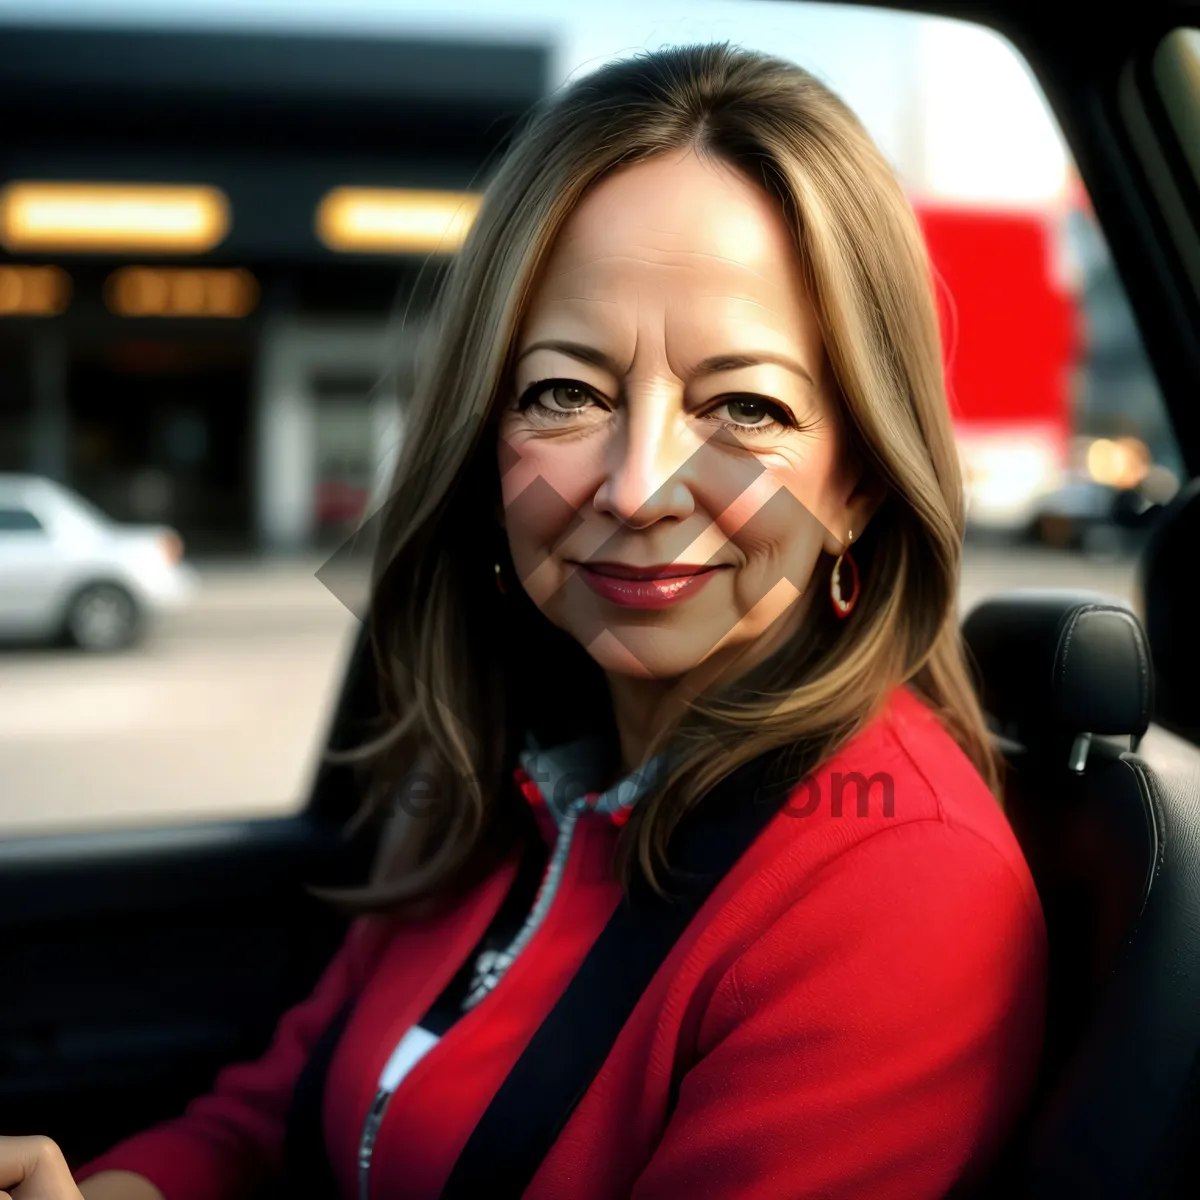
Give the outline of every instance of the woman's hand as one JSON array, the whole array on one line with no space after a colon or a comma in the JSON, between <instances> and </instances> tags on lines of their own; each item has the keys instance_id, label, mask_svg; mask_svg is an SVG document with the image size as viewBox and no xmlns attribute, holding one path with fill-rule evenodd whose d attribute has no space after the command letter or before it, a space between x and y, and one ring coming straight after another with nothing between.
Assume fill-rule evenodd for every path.
<instances>
[{"instance_id":1,"label":"woman's hand","mask_svg":"<svg viewBox=\"0 0 1200 1200\"><path fill-rule=\"evenodd\" d=\"M81 1194L72 1177L71 1172L57 1144L46 1136L26 1136L22 1137L0 1137L0 1200L81 1200Z\"/></svg>"}]
</instances>

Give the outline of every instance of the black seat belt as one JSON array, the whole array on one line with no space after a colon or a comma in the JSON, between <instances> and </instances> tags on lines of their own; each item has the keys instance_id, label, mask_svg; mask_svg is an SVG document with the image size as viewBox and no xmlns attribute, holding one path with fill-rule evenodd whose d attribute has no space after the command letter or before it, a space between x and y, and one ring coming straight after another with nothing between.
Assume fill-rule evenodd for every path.
<instances>
[{"instance_id":1,"label":"black seat belt","mask_svg":"<svg viewBox=\"0 0 1200 1200\"><path fill-rule=\"evenodd\" d=\"M295 1088L285 1127L284 1165L282 1182L275 1188L259 1194L256 1200L280 1200L300 1196L331 1198L338 1195L338 1187L326 1152L322 1102L326 1078L332 1056L353 1012L357 996L351 996L343 1005L323 1032L311 1051Z\"/></svg>"},{"instance_id":2,"label":"black seat belt","mask_svg":"<svg viewBox=\"0 0 1200 1200\"><path fill-rule=\"evenodd\" d=\"M471 1134L441 1194L441 1200L521 1197L603 1064L619 1034L650 981L709 894L781 808L801 775L790 747L761 755L720 782L681 820L674 833L670 859L688 878L680 882L675 873L664 884L675 899L665 902L638 875L563 994L523 1052Z\"/></svg>"}]
</instances>

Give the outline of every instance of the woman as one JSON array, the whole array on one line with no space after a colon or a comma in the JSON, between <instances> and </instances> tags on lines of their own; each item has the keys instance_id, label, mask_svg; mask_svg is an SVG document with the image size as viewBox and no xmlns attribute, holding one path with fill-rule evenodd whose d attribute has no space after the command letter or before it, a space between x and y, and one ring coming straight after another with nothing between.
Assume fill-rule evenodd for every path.
<instances>
[{"instance_id":1,"label":"woman","mask_svg":"<svg viewBox=\"0 0 1200 1200\"><path fill-rule=\"evenodd\" d=\"M371 630L393 725L372 752L394 803L372 886L341 899L362 914L311 997L286 1015L261 1061L229 1068L183 1116L129 1140L75 1173L87 1200L257 1196L271 1183L347 1197L471 1195L465 1163L484 1141L497 1158L492 1194L540 1197L933 1197L988 1170L1029 1095L1040 1052L1046 935L1032 880L996 797L996 767L963 663L954 611L963 510L926 257L912 212L886 163L844 104L802 69L723 45L667 51L604 67L548 104L505 158L443 290L397 476L405 485L382 519ZM721 864L687 909L673 909L676 839L696 861ZM50 1142L11 1141L9 1157L47 1155L43 1180L64 1178ZM624 988L630 1011L615 1021L607 998ZM590 1067L578 1066L578 1046L602 1050Z\"/></svg>"}]
</instances>

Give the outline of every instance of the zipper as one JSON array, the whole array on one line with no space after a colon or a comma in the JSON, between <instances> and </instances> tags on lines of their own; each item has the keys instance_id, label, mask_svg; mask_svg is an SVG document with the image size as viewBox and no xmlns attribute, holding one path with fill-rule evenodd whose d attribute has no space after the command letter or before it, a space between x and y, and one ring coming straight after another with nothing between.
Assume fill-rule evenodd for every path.
<instances>
[{"instance_id":1,"label":"zipper","mask_svg":"<svg viewBox=\"0 0 1200 1200\"><path fill-rule=\"evenodd\" d=\"M533 906L521 929L510 945L493 963L463 1004L464 1015L476 1007L496 986L505 972L543 923L559 890L580 813L589 807L585 796L574 800L563 816L558 837ZM394 1089L379 1088L363 1125L358 1152L358 1200L370 1200L370 1174L375 1144Z\"/></svg>"},{"instance_id":2,"label":"zipper","mask_svg":"<svg viewBox=\"0 0 1200 1200\"><path fill-rule=\"evenodd\" d=\"M587 807L585 796L574 801L564 815L557 840L533 905L522 927L512 942L497 958L464 1002L464 1011L470 1011L493 990L507 969L533 937L542 924L558 892L580 813Z\"/></svg>"},{"instance_id":3,"label":"zipper","mask_svg":"<svg viewBox=\"0 0 1200 1200\"><path fill-rule=\"evenodd\" d=\"M379 1090L376 1095L364 1124L359 1148L358 1163L359 1200L369 1200L370 1176L370 1166L375 1142L387 1107L393 1093L385 1090Z\"/></svg>"}]
</instances>

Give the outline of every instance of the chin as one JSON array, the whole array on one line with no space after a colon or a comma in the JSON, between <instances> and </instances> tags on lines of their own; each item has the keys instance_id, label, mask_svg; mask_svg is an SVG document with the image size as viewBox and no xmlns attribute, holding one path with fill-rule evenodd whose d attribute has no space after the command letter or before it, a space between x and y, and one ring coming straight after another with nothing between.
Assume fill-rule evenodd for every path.
<instances>
[{"instance_id":1,"label":"chin","mask_svg":"<svg viewBox=\"0 0 1200 1200\"><path fill-rule=\"evenodd\" d=\"M645 629L615 631L605 630L587 646L588 654L606 673L644 680L670 681L678 679L695 670L710 658L713 647L685 635Z\"/></svg>"}]
</instances>

